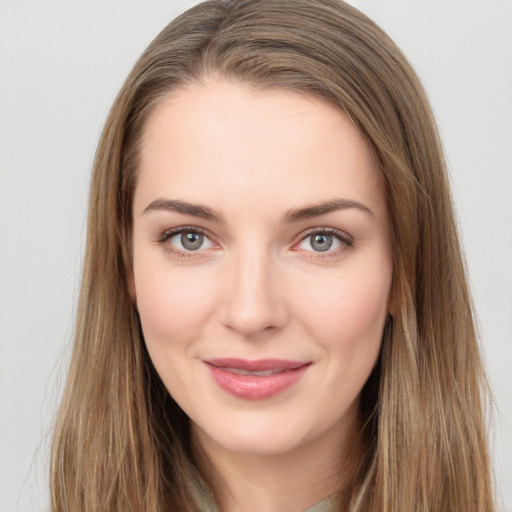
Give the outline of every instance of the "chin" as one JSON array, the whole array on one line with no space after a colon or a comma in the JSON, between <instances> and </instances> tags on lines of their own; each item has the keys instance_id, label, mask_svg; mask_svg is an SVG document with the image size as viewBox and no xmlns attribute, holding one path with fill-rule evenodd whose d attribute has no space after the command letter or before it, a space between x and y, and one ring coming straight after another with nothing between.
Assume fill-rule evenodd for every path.
<instances>
[{"instance_id":1,"label":"chin","mask_svg":"<svg viewBox=\"0 0 512 512\"><path fill-rule=\"evenodd\" d=\"M237 420L225 421L218 425L209 424L207 429L203 429L196 424L192 423L192 435L196 437L200 444L205 444L220 450L224 450L234 453L252 456L268 456L281 455L292 452L311 440L311 433L304 428L304 423L287 421L267 421L263 418L249 417Z\"/></svg>"}]
</instances>

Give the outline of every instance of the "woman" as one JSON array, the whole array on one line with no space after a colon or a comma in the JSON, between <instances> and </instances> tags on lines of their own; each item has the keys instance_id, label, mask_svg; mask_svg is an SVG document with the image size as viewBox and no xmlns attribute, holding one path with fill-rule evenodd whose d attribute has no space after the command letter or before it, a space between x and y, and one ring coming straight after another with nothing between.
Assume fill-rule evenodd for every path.
<instances>
[{"instance_id":1,"label":"woman","mask_svg":"<svg viewBox=\"0 0 512 512\"><path fill-rule=\"evenodd\" d=\"M139 59L114 103L99 144L91 186L87 247L71 368L55 434L52 470L52 510L248 510L439 511L494 510L483 416L485 385L439 137L423 89L402 54L383 32L358 11L337 0L251 1L210 1L189 10L166 27Z\"/></svg>"}]
</instances>

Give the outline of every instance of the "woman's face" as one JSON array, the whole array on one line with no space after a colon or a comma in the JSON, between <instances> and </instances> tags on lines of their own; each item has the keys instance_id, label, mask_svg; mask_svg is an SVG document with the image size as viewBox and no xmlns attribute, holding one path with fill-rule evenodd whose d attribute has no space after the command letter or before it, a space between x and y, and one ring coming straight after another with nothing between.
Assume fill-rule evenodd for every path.
<instances>
[{"instance_id":1,"label":"woman's face","mask_svg":"<svg viewBox=\"0 0 512 512\"><path fill-rule=\"evenodd\" d=\"M386 318L393 270L385 192L373 156L346 115L323 101L292 92L254 89L218 79L176 90L154 110L146 124L141 147L139 174L134 200L133 269L131 291L137 305L149 354L167 389L190 418L194 437L218 449L250 454L278 454L338 437L356 424L358 396L377 359Z\"/></svg>"}]
</instances>

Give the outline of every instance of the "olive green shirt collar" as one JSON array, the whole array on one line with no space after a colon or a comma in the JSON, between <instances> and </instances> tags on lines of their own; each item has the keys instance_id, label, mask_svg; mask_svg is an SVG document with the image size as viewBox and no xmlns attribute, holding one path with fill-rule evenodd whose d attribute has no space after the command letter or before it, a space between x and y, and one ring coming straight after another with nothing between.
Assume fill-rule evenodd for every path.
<instances>
[{"instance_id":1,"label":"olive green shirt collar","mask_svg":"<svg viewBox=\"0 0 512 512\"><path fill-rule=\"evenodd\" d=\"M195 497L198 507L201 512L220 512L212 497L211 497L206 488L202 483L198 483L197 490ZM322 500L316 504L304 510L303 512L335 512L338 501L338 495L333 495Z\"/></svg>"}]
</instances>

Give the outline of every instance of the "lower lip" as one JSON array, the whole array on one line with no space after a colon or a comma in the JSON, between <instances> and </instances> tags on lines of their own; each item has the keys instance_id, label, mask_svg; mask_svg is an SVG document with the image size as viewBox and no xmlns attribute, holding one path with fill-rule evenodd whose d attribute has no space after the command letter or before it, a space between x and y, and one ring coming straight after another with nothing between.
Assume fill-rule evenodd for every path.
<instances>
[{"instance_id":1,"label":"lower lip","mask_svg":"<svg viewBox=\"0 0 512 512\"><path fill-rule=\"evenodd\" d=\"M225 391L238 398L250 400L259 400L269 398L280 393L294 385L303 377L310 365L308 364L301 367L266 376L242 375L236 374L207 363L209 369L215 382Z\"/></svg>"}]
</instances>

